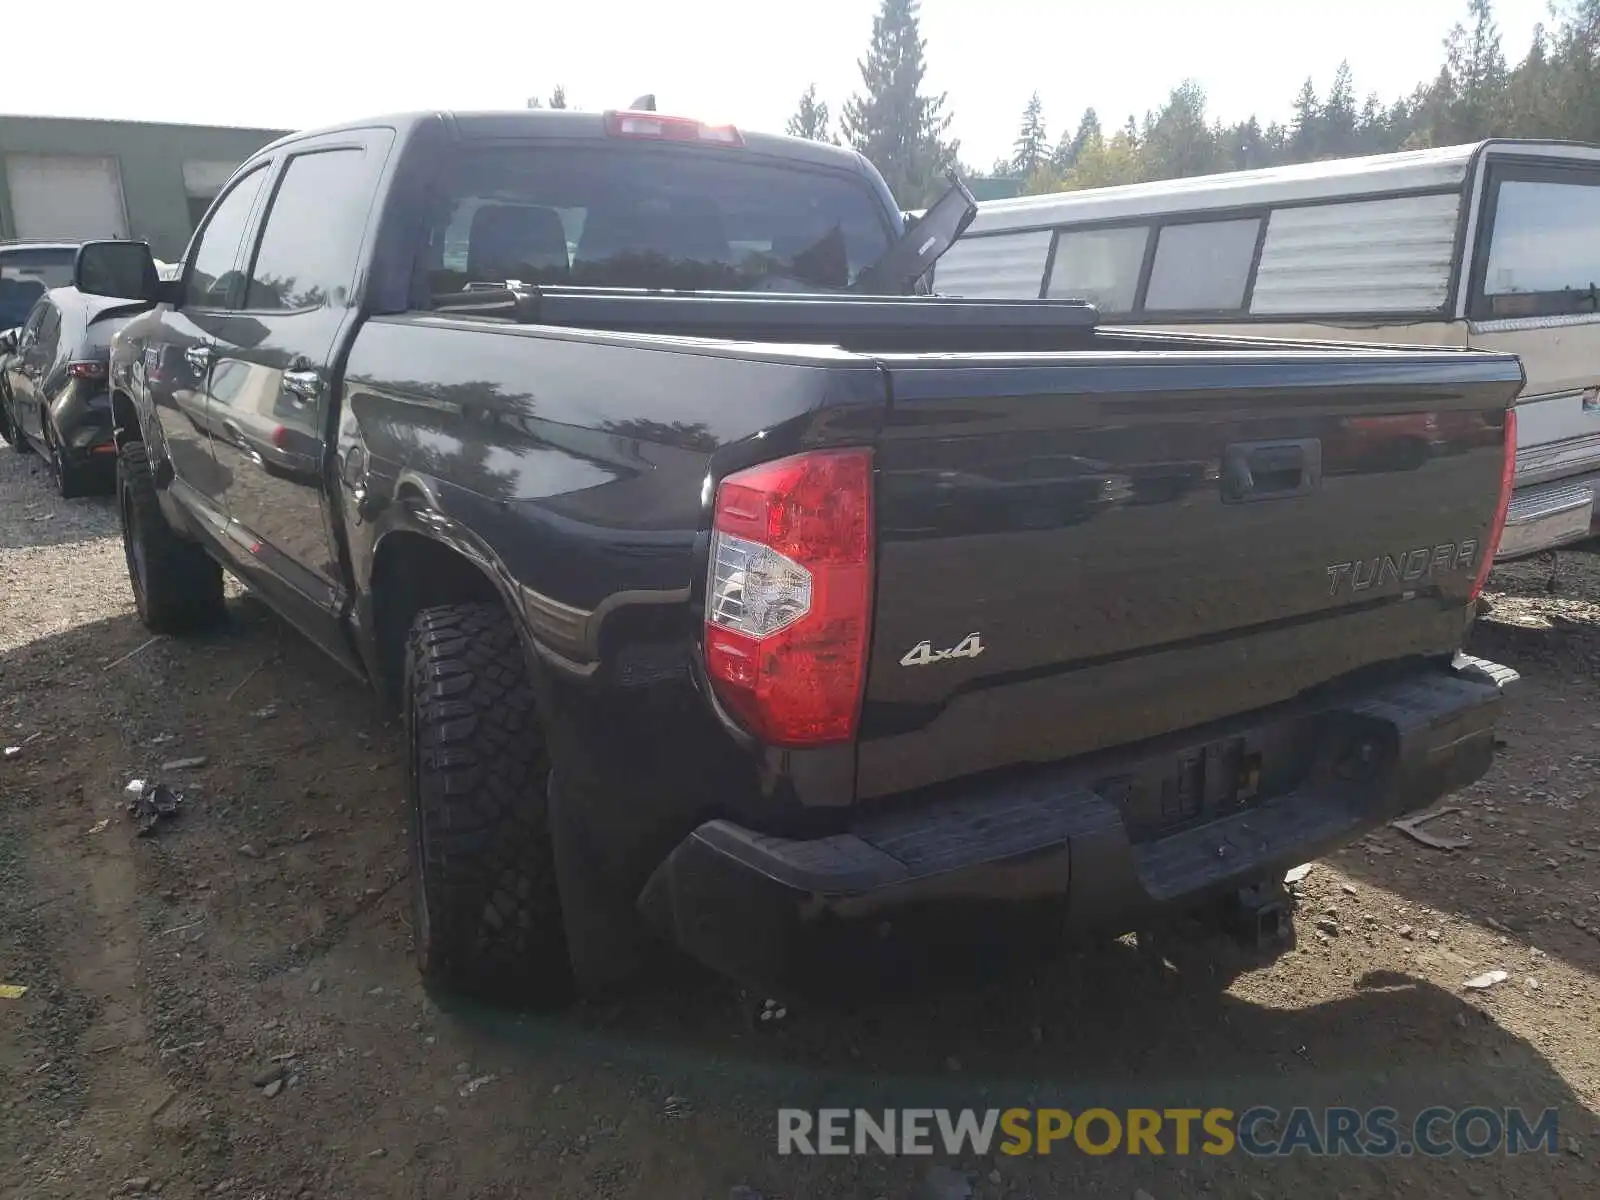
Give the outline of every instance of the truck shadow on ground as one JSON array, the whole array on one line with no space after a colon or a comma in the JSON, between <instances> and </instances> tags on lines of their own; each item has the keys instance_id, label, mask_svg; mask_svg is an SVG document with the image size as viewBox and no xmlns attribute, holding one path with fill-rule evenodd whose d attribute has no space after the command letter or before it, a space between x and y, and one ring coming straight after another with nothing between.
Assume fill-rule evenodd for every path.
<instances>
[{"instance_id":1,"label":"truck shadow on ground","mask_svg":"<svg viewBox=\"0 0 1600 1200\"><path fill-rule=\"evenodd\" d=\"M309 1052L324 1041L365 1048L388 1080L438 1069L419 1045L418 1012L440 1039L432 1057L514 1067L496 1084L495 1110L531 1124L550 1119L555 1086L598 1088L596 1104L641 1128L661 1128L671 1097L688 1098L699 1135L714 1139L712 1196L741 1181L777 1196L907 1196L928 1160L777 1158L776 1107L842 1106L1278 1107L1331 1104L1395 1107L1404 1116L1426 1106L1559 1109L1560 1129L1589 1155L1387 1160L1093 1159L1080 1154L1005 1162L1007 1195L1053 1197L1084 1189L1188 1196L1195 1177L1225 1196L1407 1191L1413 1178L1436 1181L1429 1195L1462 1195L1468 1183L1523 1196L1600 1194L1592 1163L1600 1126L1550 1058L1472 1003L1350 943L1350 954L1297 953L1254 973L1247 954L1224 941L1174 947L1169 966L1118 941L1070 948L998 925L986 954L936 939L902 947L888 981L880 964L839 955L827 964L851 999L800 1007L776 1032L752 1028L731 986L682 965L627 997L545 1016L440 1000L426 1007L409 958L399 743L362 690L253 600L231 601L232 627L193 642L154 642L129 612L0 654L1 722L42 734L0 780L54 806L82 792L84 828L131 774L156 770L163 759L206 755L209 764L184 775L185 812L168 833L138 845L142 928L161 931L202 921L205 956L147 957L158 1036L171 1046L209 1038L207 1056L253 1062L264 1021L290 1019ZM428 1130L407 1127L437 1184L427 1195L485 1194L513 1167L473 1153L467 1136ZM1442 905L1430 885L1385 862L1381 886ZM360 1122L325 1093L305 1118L319 1128ZM76 737L84 723L121 733L120 760ZM305 979L326 976L336 1019L308 1008ZM704 1158L691 1141L654 1150L674 1172ZM212 1092L204 1073L173 1078ZM121 821L103 836L130 836Z\"/></svg>"},{"instance_id":2,"label":"truck shadow on ground","mask_svg":"<svg viewBox=\"0 0 1600 1200\"><path fill-rule=\"evenodd\" d=\"M1224 1195L1248 1195L1248 1185L1268 1186L1269 1194L1328 1194L1362 1182L1404 1193L1412 1172L1446 1181L1441 1194L1467 1194L1465 1180L1522 1195L1586 1195L1600 1183L1591 1167L1565 1151L1592 1145L1600 1124L1544 1056L1461 998L1420 979L1376 970L1350 981L1354 991L1328 1000L1282 993L1241 998L1192 975L1161 973L1122 943L1074 954L1030 973L1017 970L974 977L947 968L905 978L895 996L861 997L855 1005L801 1010L782 1032L746 1034L714 985L644 996L618 1006L561 1018L517 1018L472 1006L448 1010L478 1046L478 1060L515 1063L517 1073L585 1075L601 1063L621 1077L640 1077L668 1108L675 1094L720 1116L742 1113L752 1140L775 1146L778 1107L825 1108L1086 1108L1227 1109L1236 1115L1264 1105L1285 1114L1294 1107L1394 1108L1406 1142L1416 1115L1429 1107L1521 1109L1532 1123L1548 1108L1558 1111L1558 1154L1430 1161L1404 1150L1384 1163L1371 1159L1316 1160L1305 1154L1220 1165L1196 1153L1161 1164L1177 1194L1192 1194L1184 1168ZM1054 1158L1007 1163L1007 1185L1054 1197L1068 1184L1118 1194L1118 1183L1152 1182L1138 1161L1094 1159L1065 1147ZM787 1195L820 1167L768 1159L763 1183Z\"/></svg>"},{"instance_id":3,"label":"truck shadow on ground","mask_svg":"<svg viewBox=\"0 0 1600 1200\"><path fill-rule=\"evenodd\" d=\"M1455 851L1426 846L1389 827L1371 842L1331 855L1331 862L1348 876L1429 908L1538 947L1597 978L1600 971L1600 783L1600 611L1599 564L1588 558L1589 584L1551 598L1538 585L1513 588L1496 597L1496 613L1475 623L1468 640L1469 652L1515 667L1523 677L1508 695L1494 767L1483 780L1434 806L1449 813L1427 824L1428 832L1462 842ZM1401 914L1384 921L1389 928L1407 920L1422 930L1430 922Z\"/></svg>"}]
</instances>

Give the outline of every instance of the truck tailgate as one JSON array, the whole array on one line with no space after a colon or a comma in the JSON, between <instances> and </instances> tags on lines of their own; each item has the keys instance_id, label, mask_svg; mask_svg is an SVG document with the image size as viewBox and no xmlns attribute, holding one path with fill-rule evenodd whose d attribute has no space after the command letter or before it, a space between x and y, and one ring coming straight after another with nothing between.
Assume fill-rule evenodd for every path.
<instances>
[{"instance_id":1,"label":"truck tailgate","mask_svg":"<svg viewBox=\"0 0 1600 1200\"><path fill-rule=\"evenodd\" d=\"M1515 357L1455 352L1348 348L1014 355L881 355L892 403L877 449L877 574L874 627L859 747L857 796L868 799L1016 763L1052 761L1185 728L1269 704L1370 666L1448 654L1458 645L1496 515L1504 467L1505 415L1524 378Z\"/></svg>"}]
</instances>

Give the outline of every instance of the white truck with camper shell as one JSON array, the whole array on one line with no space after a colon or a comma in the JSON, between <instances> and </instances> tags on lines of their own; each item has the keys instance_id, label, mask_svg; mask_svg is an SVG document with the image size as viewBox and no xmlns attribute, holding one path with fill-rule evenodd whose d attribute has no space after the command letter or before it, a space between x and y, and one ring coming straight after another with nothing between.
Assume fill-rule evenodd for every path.
<instances>
[{"instance_id":1,"label":"white truck with camper shell","mask_svg":"<svg viewBox=\"0 0 1600 1200\"><path fill-rule=\"evenodd\" d=\"M1087 298L1110 324L1264 336L1443 345L1516 353L1524 364L1528 382L1516 406L1516 489L1498 555L1501 561L1586 541L1595 530L1595 496L1600 487L1600 147L1568 143L1494 140L1465 145L985 202L967 232L938 263L935 286L941 294L969 297Z\"/></svg>"}]
</instances>

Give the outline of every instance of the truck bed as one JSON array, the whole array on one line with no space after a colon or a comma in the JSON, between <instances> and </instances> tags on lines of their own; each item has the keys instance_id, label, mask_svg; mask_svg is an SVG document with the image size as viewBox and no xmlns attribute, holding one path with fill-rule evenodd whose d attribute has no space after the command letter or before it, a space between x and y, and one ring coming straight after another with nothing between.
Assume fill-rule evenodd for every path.
<instances>
[{"instance_id":1,"label":"truck bed","mask_svg":"<svg viewBox=\"0 0 1600 1200\"><path fill-rule=\"evenodd\" d=\"M653 602L655 629L694 639L705 572L706 480L806 445L871 445L874 463L875 571L871 650L848 799L873 799L1017 764L1052 762L1218 720L1368 672L1448 657L1458 646L1495 520L1508 406L1522 379L1515 358L1462 352L1137 334L1095 328L1092 311L1073 303L755 295L698 296L549 289L481 294L457 310L376 320L364 330L351 363L352 406L391 477L431 466L425 448L385 442L379 413L427 425L436 450L455 432L486 431L508 472L475 489L448 457L431 464L464 510L495 502L463 520L494 537L558 654L581 664L602 659L603 624ZM427 411L382 379L435 379L464 406ZM604 394L609 421L593 420L595 395Z\"/></svg>"}]
</instances>

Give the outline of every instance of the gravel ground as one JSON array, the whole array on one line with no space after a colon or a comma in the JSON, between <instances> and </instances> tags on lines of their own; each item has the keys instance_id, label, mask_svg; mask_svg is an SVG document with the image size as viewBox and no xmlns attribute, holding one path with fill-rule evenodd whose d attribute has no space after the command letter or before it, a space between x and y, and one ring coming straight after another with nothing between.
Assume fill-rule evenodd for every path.
<instances>
[{"instance_id":1,"label":"gravel ground","mask_svg":"<svg viewBox=\"0 0 1600 1200\"><path fill-rule=\"evenodd\" d=\"M53 492L47 468L37 454L20 455L0 438L0 652L87 624L130 606L115 510L109 497L66 501Z\"/></svg>"},{"instance_id":2,"label":"gravel ground","mask_svg":"<svg viewBox=\"0 0 1600 1200\"><path fill-rule=\"evenodd\" d=\"M1226 944L1183 947L1158 965L1119 942L982 972L951 961L851 1006L804 1012L778 1034L752 1034L727 988L691 972L626 1001L544 1018L436 1003L420 990L410 963L398 741L360 690L249 597L232 596L230 629L193 642L150 639L134 618L109 502L53 500L34 461L0 446L0 744L22 747L0 772L0 982L29 989L0 1010L0 1197L485 1197L794 1198L1007 1197L1591 1197L1600 1194L1600 749L1600 559L1570 555L1552 593L1540 563L1496 574L1493 614L1474 631L1474 650L1522 669L1497 767L1428 828L1471 840L1454 853L1427 848L1388 828L1316 866L1300 886L1299 947L1254 971ZM777 1106L921 1105L1226 1106L1324 1104L1557 1107L1562 1139L1557 1155L1255 1161L1241 1156L965 1158L785 1159L774 1152ZM131 777L164 778L183 792L181 814L143 839L122 813L121 789ZM1494 967L1508 980L1480 993L1463 982Z\"/></svg>"}]
</instances>

